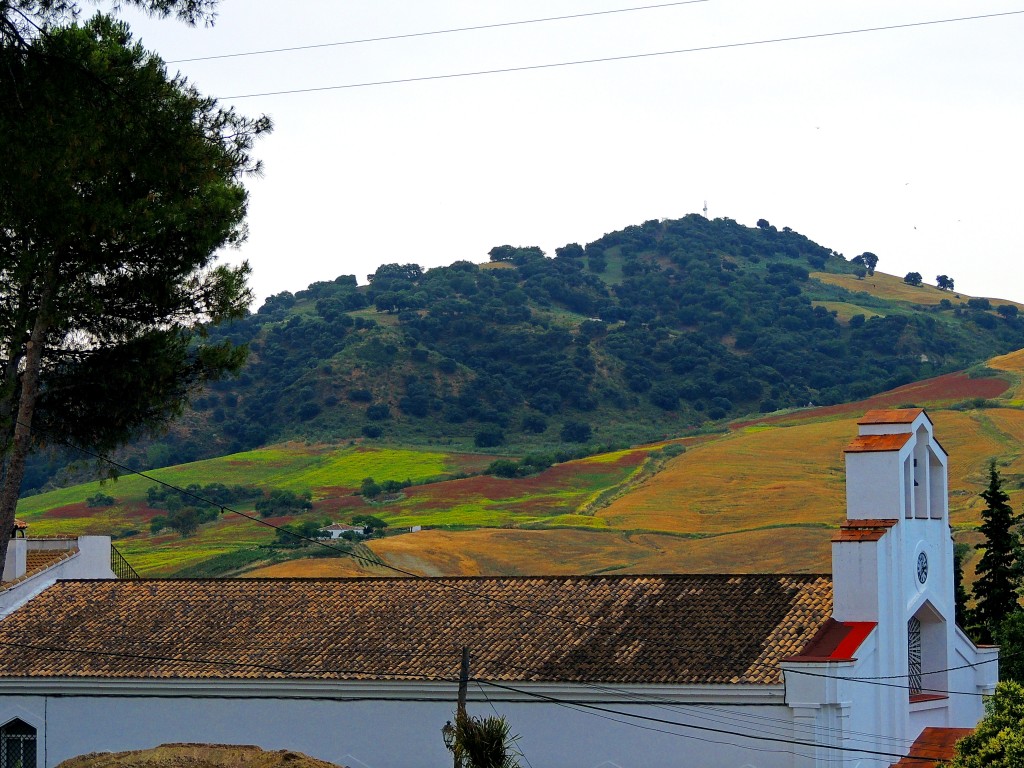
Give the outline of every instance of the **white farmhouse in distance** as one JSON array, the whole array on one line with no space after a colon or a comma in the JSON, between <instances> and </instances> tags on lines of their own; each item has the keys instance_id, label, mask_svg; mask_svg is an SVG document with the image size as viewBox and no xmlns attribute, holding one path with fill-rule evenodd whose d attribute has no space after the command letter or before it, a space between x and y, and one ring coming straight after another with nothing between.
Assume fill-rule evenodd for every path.
<instances>
[{"instance_id":1,"label":"white farmhouse in distance","mask_svg":"<svg viewBox=\"0 0 1024 768\"><path fill-rule=\"evenodd\" d=\"M266 749L292 749L341 764L374 768L420 768L452 764L439 730L453 715L461 648L471 649L469 712L505 716L532 768L670 768L886 768L909 753L944 757L953 737L976 723L997 680L998 651L976 647L954 624L953 565L947 498L947 457L924 410L869 411L847 451L847 519L833 538L833 574L559 576L301 580L83 580L58 582L22 603L0 621L0 750L29 745L38 768L81 753L145 748L168 742L256 744Z\"/></svg>"},{"instance_id":2,"label":"white farmhouse in distance","mask_svg":"<svg viewBox=\"0 0 1024 768\"><path fill-rule=\"evenodd\" d=\"M366 530L364 526L359 526L336 523L318 529L324 533L329 534L330 539L335 540L341 538L347 533L357 536L362 537L366 535Z\"/></svg>"}]
</instances>

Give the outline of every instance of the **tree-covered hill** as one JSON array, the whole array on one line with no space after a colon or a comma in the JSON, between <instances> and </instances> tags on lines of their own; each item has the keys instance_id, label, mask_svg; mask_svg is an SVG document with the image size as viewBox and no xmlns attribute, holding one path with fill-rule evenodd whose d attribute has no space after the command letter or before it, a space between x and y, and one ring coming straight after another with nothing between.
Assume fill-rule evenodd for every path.
<instances>
[{"instance_id":1,"label":"tree-covered hill","mask_svg":"<svg viewBox=\"0 0 1024 768\"><path fill-rule=\"evenodd\" d=\"M691 215L678 220L650 221L609 234L585 246L570 243L549 257L536 247L496 246L483 266L464 261L426 271L414 264L383 264L362 287L352 275L272 296L255 313L210 335L250 346L250 360L238 379L220 382L201 395L168 436L130 449L127 460L135 466L156 466L233 452L294 437L337 441L350 438L495 447L504 445L635 442L690 430L724 418L792 407L845 402L971 364L1024 346L1024 321L1009 309L925 285L904 287L911 293L888 299L875 287L874 258L849 260L787 228L779 230L762 220L754 229L729 220ZM50 471L39 462L36 478L40 486Z\"/></svg>"}]
</instances>

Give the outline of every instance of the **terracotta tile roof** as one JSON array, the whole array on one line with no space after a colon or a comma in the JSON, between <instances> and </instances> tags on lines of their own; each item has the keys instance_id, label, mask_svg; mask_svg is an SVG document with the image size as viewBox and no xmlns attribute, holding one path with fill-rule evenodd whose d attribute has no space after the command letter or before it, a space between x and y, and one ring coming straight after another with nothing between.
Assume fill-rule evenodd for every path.
<instances>
[{"instance_id":1,"label":"terracotta tile roof","mask_svg":"<svg viewBox=\"0 0 1024 768\"><path fill-rule=\"evenodd\" d=\"M896 768L938 768L943 762L951 760L954 756L954 748L957 741L972 733L972 729L932 727L926 727L917 738L908 755L892 765Z\"/></svg>"},{"instance_id":2,"label":"terracotta tile roof","mask_svg":"<svg viewBox=\"0 0 1024 768\"><path fill-rule=\"evenodd\" d=\"M868 411L864 415L857 423L859 425L882 424L910 424L920 415L926 411L922 408L906 409L881 409Z\"/></svg>"},{"instance_id":3,"label":"terracotta tile roof","mask_svg":"<svg viewBox=\"0 0 1024 768\"><path fill-rule=\"evenodd\" d=\"M844 452L868 452L899 451L913 436L909 433L899 433L897 434L867 435L860 435L844 448Z\"/></svg>"},{"instance_id":4,"label":"terracotta tile roof","mask_svg":"<svg viewBox=\"0 0 1024 768\"><path fill-rule=\"evenodd\" d=\"M0 677L418 679L456 679L462 645L472 649L472 676L499 681L541 681L678 684L777 683L779 660L800 651L830 616L832 593L830 577L818 575L661 575L649 576L489 577L413 579L61 581L0 622Z\"/></svg>"},{"instance_id":5,"label":"terracotta tile roof","mask_svg":"<svg viewBox=\"0 0 1024 768\"><path fill-rule=\"evenodd\" d=\"M70 557L78 551L77 548L70 550L29 550L26 554L26 570L27 574L42 570Z\"/></svg>"},{"instance_id":6,"label":"terracotta tile roof","mask_svg":"<svg viewBox=\"0 0 1024 768\"><path fill-rule=\"evenodd\" d=\"M850 520L841 524L838 532L830 540L834 542L855 541L863 541L867 542L880 540L888 530L899 522L894 519L861 519L857 520Z\"/></svg>"}]
</instances>

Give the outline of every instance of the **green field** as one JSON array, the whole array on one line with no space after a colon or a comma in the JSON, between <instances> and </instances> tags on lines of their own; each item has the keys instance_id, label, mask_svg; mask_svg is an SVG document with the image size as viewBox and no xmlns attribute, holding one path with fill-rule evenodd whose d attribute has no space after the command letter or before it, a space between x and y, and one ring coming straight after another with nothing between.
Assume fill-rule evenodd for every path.
<instances>
[{"instance_id":1,"label":"green field","mask_svg":"<svg viewBox=\"0 0 1024 768\"><path fill-rule=\"evenodd\" d=\"M200 527L197 534L185 539L167 530L153 536L149 531L150 519L165 511L148 507L145 491L159 481L181 488L194 484L254 485L267 490L275 488L314 493L313 517L318 517L317 500L350 496L365 478L419 482L452 474L480 471L493 457L393 448L335 447L292 443L149 472L144 475L127 475L103 483L94 482L40 494L20 500L17 515L29 524L30 535L74 534L109 534L117 539L116 546L141 574L165 576L180 569L243 548L269 543L274 537L273 529L229 512ZM84 502L98 491L115 498L114 507L90 507ZM233 505L238 511L257 518L252 502ZM268 521L278 525L289 520L276 518Z\"/></svg>"}]
</instances>

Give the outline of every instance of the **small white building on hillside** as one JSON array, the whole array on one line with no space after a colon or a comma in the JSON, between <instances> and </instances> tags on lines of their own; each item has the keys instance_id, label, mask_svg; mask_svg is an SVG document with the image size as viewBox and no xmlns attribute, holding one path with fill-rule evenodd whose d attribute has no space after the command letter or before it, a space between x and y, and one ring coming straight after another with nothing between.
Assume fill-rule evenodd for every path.
<instances>
[{"instance_id":1,"label":"small white building on hillside","mask_svg":"<svg viewBox=\"0 0 1024 768\"><path fill-rule=\"evenodd\" d=\"M343 537L347 534L358 537L363 537L367 534L365 526L357 526L338 523L333 523L319 529L323 533L328 534L330 539L335 540Z\"/></svg>"},{"instance_id":2,"label":"small white building on hillside","mask_svg":"<svg viewBox=\"0 0 1024 768\"><path fill-rule=\"evenodd\" d=\"M0 621L0 745L35 745L36 766L51 766L83 752L144 748L167 742L241 743L302 752L355 768L420 768L452 764L439 733L454 709L461 647L471 649L469 713L506 716L531 768L819 768L885 768L907 754L948 748L953 728L974 726L997 679L997 649L976 647L954 626L953 567L946 489L947 459L923 410L870 412L860 423L860 433L847 449L847 519L833 541L833 575L685 575L302 580L184 580L62 581L45 590Z\"/></svg>"}]
</instances>

